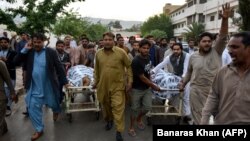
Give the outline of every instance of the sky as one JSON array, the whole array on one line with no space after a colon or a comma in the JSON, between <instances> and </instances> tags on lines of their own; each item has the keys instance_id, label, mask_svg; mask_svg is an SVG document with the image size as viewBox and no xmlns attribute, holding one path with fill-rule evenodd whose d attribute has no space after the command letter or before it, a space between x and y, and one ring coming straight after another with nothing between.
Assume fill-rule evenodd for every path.
<instances>
[{"instance_id":1,"label":"sky","mask_svg":"<svg viewBox=\"0 0 250 141\"><path fill-rule=\"evenodd\" d=\"M87 17L101 18L110 19L126 20L139 21L143 21L147 20L150 16L155 16L153 15L159 14L163 12L163 7L164 7L166 3L170 3L173 5L183 5L185 2L185 0L85 0L85 2L78 2L71 4L70 4L69 8L74 8L73 12L74 11L78 11L82 16Z\"/></svg>"},{"instance_id":2,"label":"sky","mask_svg":"<svg viewBox=\"0 0 250 141\"><path fill-rule=\"evenodd\" d=\"M83 2L75 2L70 4L66 9L68 10L73 8L74 13L75 12L79 12L83 17L92 17L96 18L113 19L121 20L134 21L145 21L151 16L162 13L163 11L163 7L164 7L166 3L170 3L173 5L183 5L185 2L185 0L86 0ZM0 6L1 8L11 6L1 1ZM18 6L21 2L22 1L18 1ZM16 4L15 7L17 6Z\"/></svg>"}]
</instances>

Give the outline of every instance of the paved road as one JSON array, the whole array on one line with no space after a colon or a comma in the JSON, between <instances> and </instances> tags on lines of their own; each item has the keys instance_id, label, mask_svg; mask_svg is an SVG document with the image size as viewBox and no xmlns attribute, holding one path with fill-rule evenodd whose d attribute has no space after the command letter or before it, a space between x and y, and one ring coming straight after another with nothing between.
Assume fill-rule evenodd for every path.
<instances>
[{"instance_id":1,"label":"paved road","mask_svg":"<svg viewBox=\"0 0 250 141\"><path fill-rule=\"evenodd\" d=\"M104 127L105 123L100 116L100 120L96 120L96 116L94 112L83 112L73 113L73 122L69 123L66 115L62 113L59 118L55 123L52 118L52 113L50 109L45 107L44 110L44 118L45 126L44 135L37 141L115 141L115 132L114 128L110 131L105 131ZM11 116L6 118L9 130L9 132L2 137L0 137L0 141L29 141L31 136L34 132L34 130L29 119L22 114L23 111L25 111L24 95L19 96L19 104L13 104L12 112ZM148 126L144 131L138 131L136 137L130 137L127 133L129 122L129 110L126 110L126 128L124 134L124 140L129 141L152 141L152 127ZM169 124L174 123L169 120L163 117L158 117L152 121L159 124ZM22 73L20 69L17 72L17 84L16 89L22 89L22 79L21 75ZM82 97L78 97L79 99L83 99Z\"/></svg>"},{"instance_id":2,"label":"paved road","mask_svg":"<svg viewBox=\"0 0 250 141\"><path fill-rule=\"evenodd\" d=\"M45 107L44 110L45 134L37 141L111 141L115 141L115 130L107 131L104 130L105 122L101 119L96 121L96 116L94 112L83 112L73 113L73 122L69 123L65 114L61 114L57 122L53 122L52 118L52 114L51 110ZM25 117L22 113L25 109L25 104L23 100L23 96L22 95L18 104L13 104L13 111L11 116L6 118L9 130L9 132L0 138L0 141L29 141L31 136L34 132L34 130L29 119L30 118ZM126 129L123 134L125 140L130 141L152 141L152 127L148 125L144 132L138 131L136 137L131 137L127 134L128 122L129 124L128 112L126 112Z\"/></svg>"}]
</instances>

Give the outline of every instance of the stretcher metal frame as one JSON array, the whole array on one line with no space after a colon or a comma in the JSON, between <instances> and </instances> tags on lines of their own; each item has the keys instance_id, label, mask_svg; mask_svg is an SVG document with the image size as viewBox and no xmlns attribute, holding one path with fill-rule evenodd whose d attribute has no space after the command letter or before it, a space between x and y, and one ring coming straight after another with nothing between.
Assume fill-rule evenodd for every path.
<instances>
[{"instance_id":1,"label":"stretcher metal frame","mask_svg":"<svg viewBox=\"0 0 250 141\"><path fill-rule=\"evenodd\" d=\"M181 118L182 114L183 102L183 95L184 91L180 91L178 94L179 101L178 105L179 105L177 109L175 106L169 105L152 105L152 107L150 111L146 114L148 123L149 125L153 124L151 122L151 117L154 116L176 116L180 118ZM172 108L177 112L170 112L165 110L166 108L168 109ZM167 90L170 91L172 90ZM178 90L173 90L176 91ZM159 110L160 109L162 110Z\"/></svg>"},{"instance_id":2,"label":"stretcher metal frame","mask_svg":"<svg viewBox=\"0 0 250 141\"><path fill-rule=\"evenodd\" d=\"M64 102L65 106L65 113L66 113L68 117L68 121L71 122L72 122L72 113L77 112L92 111L96 112L96 119L99 120L100 112L101 110L98 99L97 100L97 95L96 90L91 89L91 86L81 86L79 87L70 87L66 88L65 94L65 98ZM75 95L80 94L86 94L86 92L91 92L91 93L93 97L93 101L87 102L82 102L78 103L74 102L74 99Z\"/></svg>"}]
</instances>

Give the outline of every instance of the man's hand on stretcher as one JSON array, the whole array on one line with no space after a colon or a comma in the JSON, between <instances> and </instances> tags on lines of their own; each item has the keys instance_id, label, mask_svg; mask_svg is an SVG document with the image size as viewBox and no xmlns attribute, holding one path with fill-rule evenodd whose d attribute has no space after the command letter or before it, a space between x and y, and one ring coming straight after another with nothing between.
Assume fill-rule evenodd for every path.
<instances>
[{"instance_id":1,"label":"man's hand on stretcher","mask_svg":"<svg viewBox=\"0 0 250 141\"><path fill-rule=\"evenodd\" d=\"M184 91L185 85L182 79L178 85L180 91Z\"/></svg>"},{"instance_id":2,"label":"man's hand on stretcher","mask_svg":"<svg viewBox=\"0 0 250 141\"><path fill-rule=\"evenodd\" d=\"M92 86L92 89L96 89L97 85L95 82Z\"/></svg>"},{"instance_id":3,"label":"man's hand on stretcher","mask_svg":"<svg viewBox=\"0 0 250 141\"><path fill-rule=\"evenodd\" d=\"M66 89L72 85L68 84L70 83L64 85L64 86Z\"/></svg>"}]
</instances>

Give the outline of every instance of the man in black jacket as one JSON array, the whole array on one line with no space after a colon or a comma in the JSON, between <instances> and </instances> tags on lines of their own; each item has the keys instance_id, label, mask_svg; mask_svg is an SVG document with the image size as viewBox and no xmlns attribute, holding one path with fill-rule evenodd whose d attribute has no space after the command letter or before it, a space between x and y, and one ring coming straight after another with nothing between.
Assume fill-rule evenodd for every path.
<instances>
[{"instance_id":1,"label":"man in black jacket","mask_svg":"<svg viewBox=\"0 0 250 141\"><path fill-rule=\"evenodd\" d=\"M48 105L46 106L51 107L54 113L53 116L54 120L56 120L60 111L59 98L60 95L59 90L59 81L63 83L67 88L68 84L62 64L60 63L56 50L46 47L44 43L45 39L43 34L38 33L32 36L32 44L30 43L26 44L19 54L15 58L15 63L19 63L24 62L24 69L26 72L26 78L25 87L27 91L26 102L28 108L29 116L34 127L36 131L31 138L32 141L38 139L43 133L44 125L42 120L43 114L42 109L43 105Z\"/></svg>"},{"instance_id":2,"label":"man in black jacket","mask_svg":"<svg viewBox=\"0 0 250 141\"><path fill-rule=\"evenodd\" d=\"M9 38L5 37L1 37L0 40L0 48L1 46L0 55L0 60L2 60L6 64L11 80L12 83L15 88L16 74L16 68L13 62L13 60L16 54L16 52L10 48L10 42ZM6 110L6 116L9 116L11 113L11 106L12 100L11 102L10 91L6 84L5 87L5 92L8 99L8 102Z\"/></svg>"}]
</instances>

